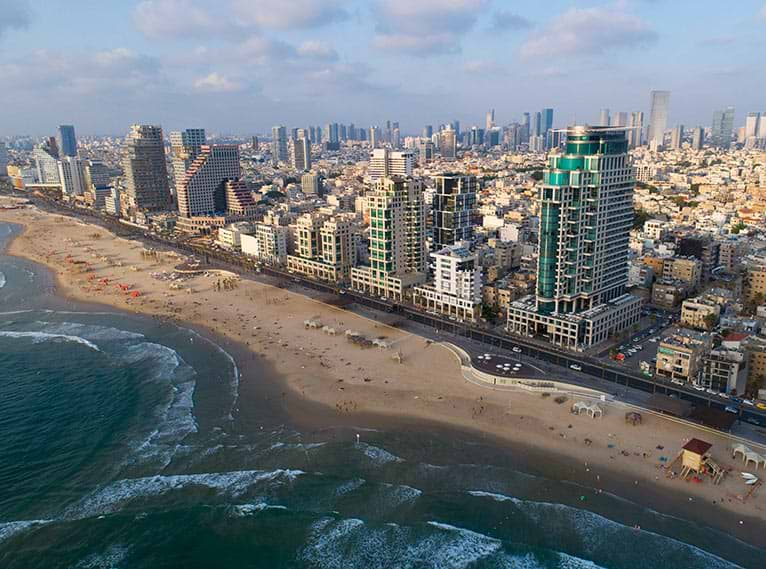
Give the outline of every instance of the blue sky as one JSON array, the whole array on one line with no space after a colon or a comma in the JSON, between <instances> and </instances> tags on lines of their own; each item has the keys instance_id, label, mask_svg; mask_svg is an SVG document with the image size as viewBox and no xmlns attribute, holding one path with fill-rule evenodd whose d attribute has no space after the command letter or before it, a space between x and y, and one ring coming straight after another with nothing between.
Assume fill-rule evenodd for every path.
<instances>
[{"instance_id":1,"label":"blue sky","mask_svg":"<svg viewBox=\"0 0 766 569\"><path fill-rule=\"evenodd\" d=\"M121 134L133 122L161 123L167 130L201 125L210 131L246 134L266 131L273 123L300 126L337 121L366 126L399 119L405 132L418 132L422 126L458 119L462 125L483 124L485 111L493 106L500 125L520 119L521 112L554 106L556 124L595 121L602 106L617 111L647 110L650 89L672 90L670 124L709 125L714 108L735 105L739 125L748 111L766 111L766 0L623 0L607 1L425 0L0 0L0 135L50 133L59 123L74 123L81 134Z\"/></svg>"}]
</instances>

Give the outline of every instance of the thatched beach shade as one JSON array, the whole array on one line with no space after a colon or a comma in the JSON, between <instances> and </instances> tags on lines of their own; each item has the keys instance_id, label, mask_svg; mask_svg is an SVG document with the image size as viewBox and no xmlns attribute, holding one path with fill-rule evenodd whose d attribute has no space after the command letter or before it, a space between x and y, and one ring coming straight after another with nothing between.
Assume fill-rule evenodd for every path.
<instances>
[{"instance_id":1,"label":"thatched beach shade","mask_svg":"<svg viewBox=\"0 0 766 569\"><path fill-rule=\"evenodd\" d=\"M642 422L642 415L637 412L627 412L625 415L625 422L630 424L634 426L640 425Z\"/></svg>"}]
</instances>

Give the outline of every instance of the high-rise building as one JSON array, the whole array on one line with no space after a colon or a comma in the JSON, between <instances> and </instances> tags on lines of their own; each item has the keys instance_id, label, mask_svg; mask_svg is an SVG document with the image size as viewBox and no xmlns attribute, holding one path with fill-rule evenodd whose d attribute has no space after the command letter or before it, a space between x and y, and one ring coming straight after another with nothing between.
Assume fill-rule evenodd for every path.
<instances>
[{"instance_id":1,"label":"high-rise building","mask_svg":"<svg viewBox=\"0 0 766 569\"><path fill-rule=\"evenodd\" d=\"M485 128L487 131L491 129L495 126L495 109L491 109L487 112L485 122Z\"/></svg>"},{"instance_id":2,"label":"high-rise building","mask_svg":"<svg viewBox=\"0 0 766 569\"><path fill-rule=\"evenodd\" d=\"M670 98L670 91L651 91L651 106L647 136L647 141L650 146L660 150L663 147L665 130L667 126Z\"/></svg>"},{"instance_id":3,"label":"high-rise building","mask_svg":"<svg viewBox=\"0 0 766 569\"><path fill-rule=\"evenodd\" d=\"M432 225L433 229L432 250L437 251L444 247L463 241L469 242L473 240L473 217L476 207L477 182L475 176L452 174L443 174L435 177L435 191L433 195L432 210Z\"/></svg>"},{"instance_id":4,"label":"high-rise building","mask_svg":"<svg viewBox=\"0 0 766 569\"><path fill-rule=\"evenodd\" d=\"M123 167L126 181L128 206L133 212L140 211L160 211L168 209L171 204L171 198L165 156L163 134L161 126L145 125L132 125L126 137L123 158Z\"/></svg>"},{"instance_id":5,"label":"high-rise building","mask_svg":"<svg viewBox=\"0 0 766 569\"><path fill-rule=\"evenodd\" d=\"M610 126L610 110L607 108L600 110L599 122L599 126L604 126L602 127Z\"/></svg>"},{"instance_id":6,"label":"high-rise building","mask_svg":"<svg viewBox=\"0 0 766 569\"><path fill-rule=\"evenodd\" d=\"M259 149L259 141L258 136L252 136L251 143L251 147L253 151L257 152Z\"/></svg>"},{"instance_id":7,"label":"high-rise building","mask_svg":"<svg viewBox=\"0 0 766 569\"><path fill-rule=\"evenodd\" d=\"M462 243L444 247L431 254L434 270L434 282L416 287L413 296L415 304L429 311L435 311L462 321L475 321L479 317L480 311L482 283L480 266L477 255L473 253Z\"/></svg>"},{"instance_id":8,"label":"high-rise building","mask_svg":"<svg viewBox=\"0 0 766 569\"><path fill-rule=\"evenodd\" d=\"M613 114L611 120L611 126L620 127L625 127L629 126L629 120L627 112L618 112Z\"/></svg>"},{"instance_id":9,"label":"high-rise building","mask_svg":"<svg viewBox=\"0 0 766 569\"><path fill-rule=\"evenodd\" d=\"M53 154L50 145L43 144L34 148L32 156L35 166L36 174L38 182L44 184L60 184L60 179L57 158Z\"/></svg>"},{"instance_id":10,"label":"high-rise building","mask_svg":"<svg viewBox=\"0 0 766 569\"><path fill-rule=\"evenodd\" d=\"M399 301L403 299L405 289L425 281L427 266L425 239L425 209L421 181L410 178L397 177L378 179L366 196L370 217L370 266L353 268L351 272L352 287L378 296L382 296Z\"/></svg>"},{"instance_id":11,"label":"high-rise building","mask_svg":"<svg viewBox=\"0 0 766 569\"><path fill-rule=\"evenodd\" d=\"M63 156L58 162L59 177L62 191L62 195L70 199L84 194L86 187L84 176L83 162L78 158L73 156Z\"/></svg>"},{"instance_id":12,"label":"high-rise building","mask_svg":"<svg viewBox=\"0 0 766 569\"><path fill-rule=\"evenodd\" d=\"M176 194L182 182L189 167L200 153L202 146L206 144L206 135L204 129L186 129L188 130L171 132L169 136L172 154L172 164L175 183Z\"/></svg>"},{"instance_id":13,"label":"high-rise building","mask_svg":"<svg viewBox=\"0 0 766 569\"><path fill-rule=\"evenodd\" d=\"M9 163L9 159L7 149L5 142L0 142L0 177L7 177L7 170Z\"/></svg>"},{"instance_id":14,"label":"high-rise building","mask_svg":"<svg viewBox=\"0 0 766 569\"><path fill-rule=\"evenodd\" d=\"M430 139L433 135L433 126L431 125L426 125L423 130L422 135L423 138Z\"/></svg>"},{"instance_id":15,"label":"high-rise building","mask_svg":"<svg viewBox=\"0 0 766 569\"><path fill-rule=\"evenodd\" d=\"M449 127L439 132L439 149L442 159L450 161L455 160L457 155L456 153L457 143L457 133L453 128Z\"/></svg>"},{"instance_id":16,"label":"high-rise building","mask_svg":"<svg viewBox=\"0 0 766 569\"><path fill-rule=\"evenodd\" d=\"M272 164L276 166L281 163L286 163L288 160L288 149L287 132L285 126L276 126L272 128L272 140L271 144Z\"/></svg>"},{"instance_id":17,"label":"high-rise building","mask_svg":"<svg viewBox=\"0 0 766 569\"><path fill-rule=\"evenodd\" d=\"M296 223L296 255L287 256L287 266L289 271L332 282L348 282L351 270L356 264L357 257L356 252L358 236L354 230L353 223L346 215L327 216L314 213L308 213L301 216Z\"/></svg>"},{"instance_id":18,"label":"high-rise building","mask_svg":"<svg viewBox=\"0 0 766 569\"><path fill-rule=\"evenodd\" d=\"M374 149L381 147L381 132L379 126L370 126L370 146Z\"/></svg>"},{"instance_id":19,"label":"high-rise building","mask_svg":"<svg viewBox=\"0 0 766 569\"><path fill-rule=\"evenodd\" d=\"M322 196L322 191L321 178L318 174L311 172L305 172L301 178L301 190L304 195L309 196Z\"/></svg>"},{"instance_id":20,"label":"high-rise building","mask_svg":"<svg viewBox=\"0 0 766 569\"><path fill-rule=\"evenodd\" d=\"M299 129L296 140L293 143L293 168L299 172L302 172L310 170L312 165L311 158L311 143L307 132L303 129Z\"/></svg>"},{"instance_id":21,"label":"high-rise building","mask_svg":"<svg viewBox=\"0 0 766 569\"><path fill-rule=\"evenodd\" d=\"M532 121L530 134L530 138L540 136L542 133L542 112L537 112L532 115Z\"/></svg>"},{"instance_id":22,"label":"high-rise building","mask_svg":"<svg viewBox=\"0 0 766 569\"><path fill-rule=\"evenodd\" d=\"M73 157L77 156L77 143L74 126L70 125L59 125L56 139L58 148L59 156L64 157L69 156Z\"/></svg>"},{"instance_id":23,"label":"high-rise building","mask_svg":"<svg viewBox=\"0 0 766 569\"><path fill-rule=\"evenodd\" d=\"M697 127L693 129L692 135L691 148L695 150L701 150L704 144L705 133L703 127Z\"/></svg>"},{"instance_id":24,"label":"high-rise building","mask_svg":"<svg viewBox=\"0 0 766 569\"><path fill-rule=\"evenodd\" d=\"M90 197L90 202L92 206L98 209L104 209L106 198L110 196L112 191L112 180L111 171L104 162L93 160L88 160L85 164L84 171L85 191Z\"/></svg>"},{"instance_id":25,"label":"high-rise building","mask_svg":"<svg viewBox=\"0 0 766 569\"><path fill-rule=\"evenodd\" d=\"M208 216L227 211L225 182L229 180L238 180L241 174L239 149L237 145L205 145L187 171L178 190L178 204L180 215L185 217Z\"/></svg>"},{"instance_id":26,"label":"high-rise building","mask_svg":"<svg viewBox=\"0 0 766 569\"><path fill-rule=\"evenodd\" d=\"M761 120L761 112L751 112L746 116L744 139L745 137L745 148L752 148L756 146L760 138L766 137L766 133L760 133L759 129Z\"/></svg>"},{"instance_id":27,"label":"high-rise building","mask_svg":"<svg viewBox=\"0 0 766 569\"><path fill-rule=\"evenodd\" d=\"M435 152L434 145L431 140L421 140L418 144L418 162L421 167L432 162L434 158Z\"/></svg>"},{"instance_id":28,"label":"high-rise building","mask_svg":"<svg viewBox=\"0 0 766 569\"><path fill-rule=\"evenodd\" d=\"M387 177L400 176L407 177L412 175L415 159L414 152L410 150L395 151L386 147L373 150L371 155L370 164L368 171L369 179L375 180Z\"/></svg>"},{"instance_id":29,"label":"high-rise building","mask_svg":"<svg viewBox=\"0 0 766 569\"><path fill-rule=\"evenodd\" d=\"M531 118L530 113L526 112L522 114L521 128L522 126L522 143L528 142L531 135L532 135L531 128Z\"/></svg>"},{"instance_id":30,"label":"high-rise building","mask_svg":"<svg viewBox=\"0 0 766 569\"><path fill-rule=\"evenodd\" d=\"M671 149L680 149L683 141L684 129L683 125L678 125L671 131Z\"/></svg>"},{"instance_id":31,"label":"high-rise building","mask_svg":"<svg viewBox=\"0 0 766 569\"><path fill-rule=\"evenodd\" d=\"M553 128L553 124L554 110L551 108L544 108L542 111L542 134L547 134Z\"/></svg>"},{"instance_id":32,"label":"high-rise building","mask_svg":"<svg viewBox=\"0 0 766 569\"><path fill-rule=\"evenodd\" d=\"M731 146L734 118L734 107L731 106L724 109L714 111L711 133L711 145L716 148L727 149Z\"/></svg>"},{"instance_id":33,"label":"high-rise building","mask_svg":"<svg viewBox=\"0 0 766 569\"><path fill-rule=\"evenodd\" d=\"M628 154L628 142L623 129L577 126L568 128L566 146L563 152L551 151L538 197L540 208L539 247L536 296L526 297L510 304L508 312L508 331L526 336L544 334L555 344L578 350L603 342L610 336L636 323L640 317L640 299L627 294L629 237L633 219L633 173Z\"/></svg>"},{"instance_id":34,"label":"high-rise building","mask_svg":"<svg viewBox=\"0 0 766 569\"><path fill-rule=\"evenodd\" d=\"M640 111L636 112L632 112L630 116L629 128L627 132L629 147L633 148L643 145L643 139L644 113Z\"/></svg>"}]
</instances>

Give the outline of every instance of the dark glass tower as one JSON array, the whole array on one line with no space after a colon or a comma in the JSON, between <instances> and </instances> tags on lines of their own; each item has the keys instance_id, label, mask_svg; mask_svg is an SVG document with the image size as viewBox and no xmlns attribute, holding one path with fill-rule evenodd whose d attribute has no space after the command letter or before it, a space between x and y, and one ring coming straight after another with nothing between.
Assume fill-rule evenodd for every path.
<instances>
[{"instance_id":1,"label":"dark glass tower","mask_svg":"<svg viewBox=\"0 0 766 569\"><path fill-rule=\"evenodd\" d=\"M433 230L433 250L438 251L443 247L461 241L473 239L473 217L476 204L476 198L477 182L475 177L455 174L446 174L435 177L436 191L433 198L432 210Z\"/></svg>"}]
</instances>

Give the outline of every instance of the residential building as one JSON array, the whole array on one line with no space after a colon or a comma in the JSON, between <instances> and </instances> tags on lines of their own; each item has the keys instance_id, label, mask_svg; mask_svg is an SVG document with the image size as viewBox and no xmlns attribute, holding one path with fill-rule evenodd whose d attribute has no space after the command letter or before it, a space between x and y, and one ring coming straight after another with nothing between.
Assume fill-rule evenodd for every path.
<instances>
[{"instance_id":1,"label":"residential building","mask_svg":"<svg viewBox=\"0 0 766 569\"><path fill-rule=\"evenodd\" d=\"M322 196L322 180L321 176L313 172L306 172L301 177L301 191L306 196Z\"/></svg>"},{"instance_id":2,"label":"residential building","mask_svg":"<svg viewBox=\"0 0 766 569\"><path fill-rule=\"evenodd\" d=\"M704 356L702 372L698 384L702 387L718 392L727 393L743 393L746 381L747 371L747 358L745 352L741 350L734 350L721 348L712 351Z\"/></svg>"},{"instance_id":3,"label":"residential building","mask_svg":"<svg viewBox=\"0 0 766 569\"><path fill-rule=\"evenodd\" d=\"M287 266L289 271L302 274L312 278L332 282L349 282L351 270L357 263L356 251L358 236L355 232L352 219L346 215L339 215L330 217L314 214L305 214L298 219L296 230L297 238L295 255L287 256Z\"/></svg>"},{"instance_id":4,"label":"residential building","mask_svg":"<svg viewBox=\"0 0 766 569\"><path fill-rule=\"evenodd\" d=\"M433 162L435 154L435 150L433 142L430 140L421 140L418 144L418 163L420 166L424 166Z\"/></svg>"},{"instance_id":5,"label":"residential building","mask_svg":"<svg viewBox=\"0 0 766 569\"><path fill-rule=\"evenodd\" d=\"M657 375L678 381L687 382L697 382L702 368L703 358L707 353L710 347L710 340L705 334L689 331L679 333L668 336L660 342L657 353L656 371Z\"/></svg>"},{"instance_id":6,"label":"residential building","mask_svg":"<svg viewBox=\"0 0 766 569\"><path fill-rule=\"evenodd\" d=\"M299 129L297 138L293 141L293 166L296 171L301 172L310 171L312 163L311 158L311 142L305 129Z\"/></svg>"},{"instance_id":7,"label":"residential building","mask_svg":"<svg viewBox=\"0 0 766 569\"><path fill-rule=\"evenodd\" d=\"M667 279L662 279L656 281L652 286L652 291L651 302L655 307L667 310L673 310L688 296L689 288L688 284L677 280Z\"/></svg>"},{"instance_id":8,"label":"residential building","mask_svg":"<svg viewBox=\"0 0 766 569\"><path fill-rule=\"evenodd\" d=\"M691 148L698 151L702 149L704 144L705 136L704 129L701 127L697 127L693 129L692 134Z\"/></svg>"},{"instance_id":9,"label":"residential building","mask_svg":"<svg viewBox=\"0 0 766 569\"><path fill-rule=\"evenodd\" d=\"M457 138L456 131L449 126L439 133L439 149L442 159L449 161L454 161L457 156L456 150L457 148Z\"/></svg>"},{"instance_id":10,"label":"residential building","mask_svg":"<svg viewBox=\"0 0 766 569\"><path fill-rule=\"evenodd\" d=\"M720 305L714 302L709 301L703 298L698 297L683 301L682 305L681 318L680 323L684 326L706 331L711 331L717 322L720 314Z\"/></svg>"},{"instance_id":11,"label":"residential building","mask_svg":"<svg viewBox=\"0 0 766 569\"><path fill-rule=\"evenodd\" d=\"M62 125L58 127L56 139L57 143L59 157L77 157L77 143L74 126L70 125Z\"/></svg>"},{"instance_id":12,"label":"residential building","mask_svg":"<svg viewBox=\"0 0 766 569\"><path fill-rule=\"evenodd\" d=\"M640 316L640 299L627 293L629 236L633 219L633 193L634 185L625 130L617 128L578 126L568 129L565 150L551 152L538 197L540 212L539 245L536 296L521 299L511 304L508 313L508 331L526 336L545 335L552 343L572 349L580 350L604 341L610 336L635 324Z\"/></svg>"},{"instance_id":13,"label":"residential building","mask_svg":"<svg viewBox=\"0 0 766 569\"><path fill-rule=\"evenodd\" d=\"M425 240L425 213L422 184L419 180L398 177L377 179L366 197L370 216L370 267L354 267L351 272L352 288L372 294L400 301L404 298L405 291L412 286L425 282L427 267Z\"/></svg>"},{"instance_id":14,"label":"residential building","mask_svg":"<svg viewBox=\"0 0 766 569\"><path fill-rule=\"evenodd\" d=\"M452 174L443 174L435 177L435 191L433 195L432 210L432 225L433 231L432 250L437 251L447 246L464 241L471 242L473 238L473 217L475 213L476 205L477 179L473 176Z\"/></svg>"},{"instance_id":15,"label":"residential building","mask_svg":"<svg viewBox=\"0 0 766 569\"><path fill-rule=\"evenodd\" d=\"M641 146L643 143L644 113L639 111L640 112L631 112L629 126L627 133L629 148L635 148Z\"/></svg>"},{"instance_id":16,"label":"residential building","mask_svg":"<svg viewBox=\"0 0 766 569\"><path fill-rule=\"evenodd\" d=\"M109 214L119 216L122 214L121 192L118 187L112 187L110 194L105 197L104 204L105 211Z\"/></svg>"},{"instance_id":17,"label":"residential building","mask_svg":"<svg viewBox=\"0 0 766 569\"><path fill-rule=\"evenodd\" d=\"M61 184L58 166L58 153L53 151L50 145L43 144L34 148L32 154L32 158L35 165L37 180L40 184L54 184L58 185Z\"/></svg>"},{"instance_id":18,"label":"residential building","mask_svg":"<svg viewBox=\"0 0 766 569\"><path fill-rule=\"evenodd\" d=\"M670 95L670 91L651 91L651 106L647 136L647 141L651 147L658 149L662 148L664 144L664 134L667 127L667 122L669 111Z\"/></svg>"},{"instance_id":19,"label":"residential building","mask_svg":"<svg viewBox=\"0 0 766 569\"><path fill-rule=\"evenodd\" d=\"M284 265L287 258L287 237L288 229L283 226L261 223L255 225L254 234L240 234L240 241L242 253L265 263L276 265Z\"/></svg>"},{"instance_id":20,"label":"residential building","mask_svg":"<svg viewBox=\"0 0 766 569\"><path fill-rule=\"evenodd\" d=\"M4 142L0 142L0 177L4 177L8 175L7 169L9 164L9 160L8 155L6 144Z\"/></svg>"},{"instance_id":21,"label":"residential building","mask_svg":"<svg viewBox=\"0 0 766 569\"><path fill-rule=\"evenodd\" d=\"M218 244L227 249L235 251L241 251L241 235L250 235L254 232L254 228L252 224L248 222L239 222L218 229L217 242Z\"/></svg>"},{"instance_id":22,"label":"residential building","mask_svg":"<svg viewBox=\"0 0 766 569\"><path fill-rule=\"evenodd\" d=\"M127 201L131 212L147 212L168 210L171 203L171 197L166 164L163 135L161 127L150 125L132 125L125 139L123 166L127 190Z\"/></svg>"},{"instance_id":23,"label":"residential building","mask_svg":"<svg viewBox=\"0 0 766 569\"><path fill-rule=\"evenodd\" d=\"M676 125L671 132L671 141L670 148L676 150L681 149L684 133L684 129L683 125Z\"/></svg>"},{"instance_id":24,"label":"residential building","mask_svg":"<svg viewBox=\"0 0 766 569\"><path fill-rule=\"evenodd\" d=\"M702 262L696 258L692 257L671 257L663 259L663 266L661 274L663 278L681 281L687 284L691 290L695 290L699 289L702 277Z\"/></svg>"},{"instance_id":25,"label":"residential building","mask_svg":"<svg viewBox=\"0 0 766 569\"><path fill-rule=\"evenodd\" d=\"M434 311L461 321L476 321L480 315L480 307L482 299L482 288L481 269L476 255L468 249L468 243L457 243L442 248L431 254L434 263L434 282L415 287L413 293L414 303L428 311Z\"/></svg>"}]
</instances>

